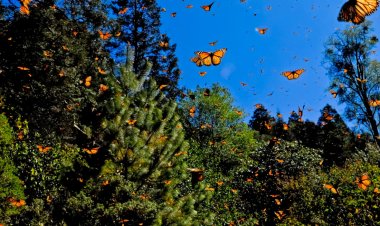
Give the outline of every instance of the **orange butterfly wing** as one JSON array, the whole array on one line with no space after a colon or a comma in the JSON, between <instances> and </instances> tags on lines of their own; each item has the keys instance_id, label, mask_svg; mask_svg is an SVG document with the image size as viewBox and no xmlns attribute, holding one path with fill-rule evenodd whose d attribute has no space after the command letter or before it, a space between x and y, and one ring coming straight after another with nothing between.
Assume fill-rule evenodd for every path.
<instances>
[{"instance_id":1,"label":"orange butterfly wing","mask_svg":"<svg viewBox=\"0 0 380 226\"><path fill-rule=\"evenodd\" d=\"M213 1L212 3L208 5L204 5L200 7L206 11L210 11L212 6L214 3Z\"/></svg>"},{"instance_id":2,"label":"orange butterfly wing","mask_svg":"<svg viewBox=\"0 0 380 226\"><path fill-rule=\"evenodd\" d=\"M225 48L221 48L223 49L220 49L216 51L213 54L212 52L211 60L213 65L219 65L221 62L222 57L224 56L227 49Z\"/></svg>"},{"instance_id":3,"label":"orange butterfly wing","mask_svg":"<svg viewBox=\"0 0 380 226\"><path fill-rule=\"evenodd\" d=\"M338 21L344 21L351 22L355 24L359 24L363 22L365 20L365 16L367 16L371 14L375 11L377 10L379 4L378 0L350 0L344 4L341 9L338 16Z\"/></svg>"},{"instance_id":4,"label":"orange butterfly wing","mask_svg":"<svg viewBox=\"0 0 380 226\"><path fill-rule=\"evenodd\" d=\"M304 71L304 69L297 69L299 70L292 71L288 71L282 72L282 75L288 78L288 80L291 80L299 78L299 77Z\"/></svg>"},{"instance_id":5,"label":"orange butterfly wing","mask_svg":"<svg viewBox=\"0 0 380 226\"><path fill-rule=\"evenodd\" d=\"M212 53L208 52L200 51L196 53L200 59L202 63L202 65L209 66L211 66L212 62Z\"/></svg>"}]
</instances>

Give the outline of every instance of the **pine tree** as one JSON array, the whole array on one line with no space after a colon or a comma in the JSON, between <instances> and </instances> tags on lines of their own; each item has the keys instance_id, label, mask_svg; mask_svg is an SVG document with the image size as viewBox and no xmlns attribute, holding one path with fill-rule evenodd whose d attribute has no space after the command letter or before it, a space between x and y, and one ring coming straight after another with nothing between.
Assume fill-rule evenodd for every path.
<instances>
[{"instance_id":1,"label":"pine tree","mask_svg":"<svg viewBox=\"0 0 380 226\"><path fill-rule=\"evenodd\" d=\"M176 45L171 43L169 37L165 34L161 34L159 28L161 24L160 19L160 15L161 9L158 5L155 0L114 0L112 6L113 12L117 18L114 24L115 30L121 34L110 46L113 50L116 46L116 55L125 57L124 50L125 45L129 44L135 48L135 59L133 67L136 72L144 70L147 61L152 62L152 67L150 75L154 78L159 86L164 85L165 87L164 92L171 98L176 98L179 94L179 90L177 86L181 71L179 70L175 53Z\"/></svg>"},{"instance_id":2,"label":"pine tree","mask_svg":"<svg viewBox=\"0 0 380 226\"><path fill-rule=\"evenodd\" d=\"M326 105L321 111L321 115L318 121L318 124L321 128L321 132L319 137L321 147L319 148L323 149L323 157L326 161L324 162L328 165L332 165L334 163L338 165L343 165L346 159L352 155L354 147L354 136L341 117L336 110L329 105ZM312 134L309 134L310 137Z\"/></svg>"},{"instance_id":3,"label":"pine tree","mask_svg":"<svg viewBox=\"0 0 380 226\"><path fill-rule=\"evenodd\" d=\"M176 113L176 103L166 98L153 79L149 77L151 63L146 64L147 68L138 75L133 72L133 51L128 51L128 62L126 67L121 68L120 77L108 78L108 84L112 93L112 98L106 102L107 115L102 123L104 144L88 157L89 164L99 169L91 172L95 174L89 178L85 178L82 187L75 197L71 197L67 203L67 219L69 224L76 224L80 222L93 225L108 225L120 222L135 225L142 223L146 225L192 225L197 224L195 203L204 197L204 193L193 193L190 184L190 174L187 170L184 160L186 156L188 145L184 140L185 135L180 122L180 118ZM202 224L207 224L207 219L201 219Z\"/></svg>"},{"instance_id":4,"label":"pine tree","mask_svg":"<svg viewBox=\"0 0 380 226\"><path fill-rule=\"evenodd\" d=\"M276 120L271 116L266 108L260 104L257 104L257 106L249 122L249 127L252 129L260 132L260 134L270 134L272 127L272 122Z\"/></svg>"}]
</instances>

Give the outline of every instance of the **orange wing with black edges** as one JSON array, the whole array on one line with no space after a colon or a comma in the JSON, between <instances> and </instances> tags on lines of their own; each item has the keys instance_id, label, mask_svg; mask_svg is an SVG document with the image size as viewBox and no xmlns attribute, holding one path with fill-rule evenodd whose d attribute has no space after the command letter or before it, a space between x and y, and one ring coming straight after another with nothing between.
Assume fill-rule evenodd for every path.
<instances>
[{"instance_id":1,"label":"orange wing with black edges","mask_svg":"<svg viewBox=\"0 0 380 226\"><path fill-rule=\"evenodd\" d=\"M299 76L306 70L302 69L298 69L294 71L288 71L282 72L282 75L288 78L288 80L291 80L299 78Z\"/></svg>"},{"instance_id":2,"label":"orange wing with black edges","mask_svg":"<svg viewBox=\"0 0 380 226\"><path fill-rule=\"evenodd\" d=\"M201 6L201 8L205 10L206 11L210 11L212 6L213 6L214 2L210 3L212 4L206 5Z\"/></svg>"},{"instance_id":3,"label":"orange wing with black edges","mask_svg":"<svg viewBox=\"0 0 380 226\"><path fill-rule=\"evenodd\" d=\"M113 35L108 32L104 33L102 31L98 30L98 33L101 39L104 40L110 39L109 38Z\"/></svg>"},{"instance_id":4,"label":"orange wing with black edges","mask_svg":"<svg viewBox=\"0 0 380 226\"><path fill-rule=\"evenodd\" d=\"M200 51L196 52L196 53L198 57L201 62L200 61L200 66L204 66L203 65L207 66L211 66L212 64L212 52L209 52ZM197 62L196 65L198 66Z\"/></svg>"},{"instance_id":5,"label":"orange wing with black edges","mask_svg":"<svg viewBox=\"0 0 380 226\"><path fill-rule=\"evenodd\" d=\"M355 181L360 189L365 190L370 186L371 182L371 181L368 175L367 174L363 174L360 178L356 178L356 181Z\"/></svg>"},{"instance_id":6,"label":"orange wing with black edges","mask_svg":"<svg viewBox=\"0 0 380 226\"><path fill-rule=\"evenodd\" d=\"M258 33L263 35L264 34L265 34L268 29L269 28L256 28L256 30Z\"/></svg>"},{"instance_id":7,"label":"orange wing with black edges","mask_svg":"<svg viewBox=\"0 0 380 226\"><path fill-rule=\"evenodd\" d=\"M196 56L192 58L191 59L192 63L193 62L199 67L203 65L201 58L197 55L198 56Z\"/></svg>"},{"instance_id":8,"label":"orange wing with black edges","mask_svg":"<svg viewBox=\"0 0 380 226\"><path fill-rule=\"evenodd\" d=\"M332 186L334 185L328 184L324 184L323 188L324 187L326 189L330 190L333 194L337 194L337 190Z\"/></svg>"},{"instance_id":9,"label":"orange wing with black edges","mask_svg":"<svg viewBox=\"0 0 380 226\"><path fill-rule=\"evenodd\" d=\"M341 9L338 16L338 21L344 21L351 22L355 24L359 24L363 22L365 19L365 17L371 14L376 11L379 5L379 1L377 0L350 0L344 4Z\"/></svg>"},{"instance_id":10,"label":"orange wing with black edges","mask_svg":"<svg viewBox=\"0 0 380 226\"><path fill-rule=\"evenodd\" d=\"M222 57L224 56L227 49L228 48L223 48L221 49L220 49L212 53L211 60L213 65L219 65L221 62Z\"/></svg>"}]
</instances>

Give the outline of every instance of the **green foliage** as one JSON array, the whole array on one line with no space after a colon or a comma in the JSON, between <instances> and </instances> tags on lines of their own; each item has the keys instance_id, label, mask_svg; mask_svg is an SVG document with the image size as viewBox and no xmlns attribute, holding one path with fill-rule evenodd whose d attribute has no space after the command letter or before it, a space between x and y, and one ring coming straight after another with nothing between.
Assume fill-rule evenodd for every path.
<instances>
[{"instance_id":1,"label":"green foliage","mask_svg":"<svg viewBox=\"0 0 380 226\"><path fill-rule=\"evenodd\" d=\"M87 159L88 165L98 169L91 178L85 179L83 186L76 195L68 199L68 219L76 219L67 223L83 222L93 225L107 225L128 219L128 223L135 224L143 223L147 225L197 225L195 203L201 199L202 193L191 193L191 189L183 189L189 187L190 175L187 171L183 153L187 151L188 145L184 140L185 135L176 112L176 103L167 99L163 93L159 90L154 80L148 77L150 67L137 76L133 71L133 52L129 51L127 67L121 68L120 77L110 78L108 82L113 93L112 98L106 103L107 115L102 121L103 136L106 142L98 151ZM199 224L204 224L208 219L200 219Z\"/></svg>"},{"instance_id":2,"label":"green foliage","mask_svg":"<svg viewBox=\"0 0 380 226\"><path fill-rule=\"evenodd\" d=\"M12 216L19 214L24 209L18 207L12 206L9 201L12 197L12 199L20 200L25 200L24 190L22 182L17 175L17 169L11 160L11 152L13 145L13 131L9 124L7 119L4 114L0 114L0 223L9 223Z\"/></svg>"},{"instance_id":3,"label":"green foliage","mask_svg":"<svg viewBox=\"0 0 380 226\"><path fill-rule=\"evenodd\" d=\"M379 187L380 170L378 166L358 161L355 161L342 168L338 167L331 168L329 172L313 171L303 176L298 181L290 181L283 186L291 196L292 202L289 213L290 218L296 219L305 224L310 224L329 225L333 224L344 225L375 225L380 223L380 217L378 209L380 203L379 194L375 189ZM366 189L359 188L358 183L361 177L365 174L369 176L370 184ZM328 189L324 188L324 184L333 185L337 192L335 193Z\"/></svg>"},{"instance_id":4,"label":"green foliage","mask_svg":"<svg viewBox=\"0 0 380 226\"><path fill-rule=\"evenodd\" d=\"M97 67L104 68L106 61L104 52L98 47L102 45L92 38L93 34L87 30L83 24L69 19L65 14L63 10L58 7L54 9L51 6L52 2L41 1L30 6L30 15L26 16L19 13L17 8L13 8L9 5L8 10L13 9L13 17L7 18L1 22L3 31L0 35L0 67L2 71L0 75L0 92L3 97L6 108L3 109L7 114L16 118L20 115L29 122L32 133L30 138L38 142L50 142L51 146L54 141L61 140L72 143L79 142L77 138L86 138L92 134L83 134L83 127L91 122L95 124L96 118L94 109L97 109L96 100L101 93L98 88L103 79ZM90 75L92 79L91 84L87 86L84 81ZM79 116L86 114L86 118Z\"/></svg>"},{"instance_id":5,"label":"green foliage","mask_svg":"<svg viewBox=\"0 0 380 226\"><path fill-rule=\"evenodd\" d=\"M252 149L257 146L257 142L254 138L255 134L242 120L244 113L232 105L233 100L228 90L215 83L210 89L197 87L196 91L188 92L189 98L183 99L180 104L184 126L190 141L190 145L188 163L191 167L204 170L204 179L194 181L194 185L206 190L212 197L210 201L202 203L200 208L204 216L211 212L215 214L215 224L220 225L228 224L231 222L243 221L243 215L238 212L239 200L237 200L238 194L234 180L235 176L249 168L254 163L249 157ZM195 109L194 115L189 113L191 108Z\"/></svg>"},{"instance_id":6,"label":"green foliage","mask_svg":"<svg viewBox=\"0 0 380 226\"><path fill-rule=\"evenodd\" d=\"M371 53L379 39L375 36L370 34L372 30L371 23L367 21L357 26L351 26L342 31L338 31L327 41L325 55L326 60L325 62L331 81L330 88L336 92L340 102L346 104L345 112L348 119L355 120L366 127L372 133L374 140L379 134L378 128L379 116L379 107L369 103L380 99L380 90L378 74L379 69L379 63L375 60L370 60ZM380 144L379 140L376 141Z\"/></svg>"}]
</instances>

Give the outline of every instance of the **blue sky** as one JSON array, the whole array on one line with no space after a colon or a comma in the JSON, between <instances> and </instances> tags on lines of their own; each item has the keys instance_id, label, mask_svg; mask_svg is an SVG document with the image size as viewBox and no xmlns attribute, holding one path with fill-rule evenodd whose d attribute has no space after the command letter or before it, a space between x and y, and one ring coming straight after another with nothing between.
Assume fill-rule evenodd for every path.
<instances>
[{"instance_id":1,"label":"blue sky","mask_svg":"<svg viewBox=\"0 0 380 226\"><path fill-rule=\"evenodd\" d=\"M179 67L183 71L180 85L193 89L198 85L203 86L209 86L216 82L229 89L235 100L235 104L246 112L246 122L251 117L256 103L262 103L274 116L278 110L287 118L292 110L297 110L298 106L306 105L304 114L304 118L316 121L320 115L320 111L326 103L332 104L342 115L344 106L337 103L328 92L329 81L322 63L323 58L324 44L331 35L338 29L343 29L351 23L337 22L337 16L341 7L346 1L316 0L247 0L244 4L237 0L231 0L215 1L210 13L205 11L200 6L209 4L213 1L195 0L159 0L158 4L166 9L162 14L162 23L161 32L169 35L171 42L177 44L176 54L179 60ZM198 67L189 60L194 55L194 51L214 51L221 48L228 48L220 66ZM304 68L304 72L299 79L290 81L281 75L282 71L299 69ZM367 18L373 21L374 32L378 34L380 30L380 13L376 12ZM260 35L254 28L268 27L266 35ZM210 46L208 42L218 41L216 46ZM208 73L203 77L199 76L200 70ZM239 82L247 82L248 86L242 87ZM176 18L171 16L171 12L177 12ZM193 4L193 8L186 8L188 4ZM374 57L379 58L378 52Z\"/></svg>"}]
</instances>

